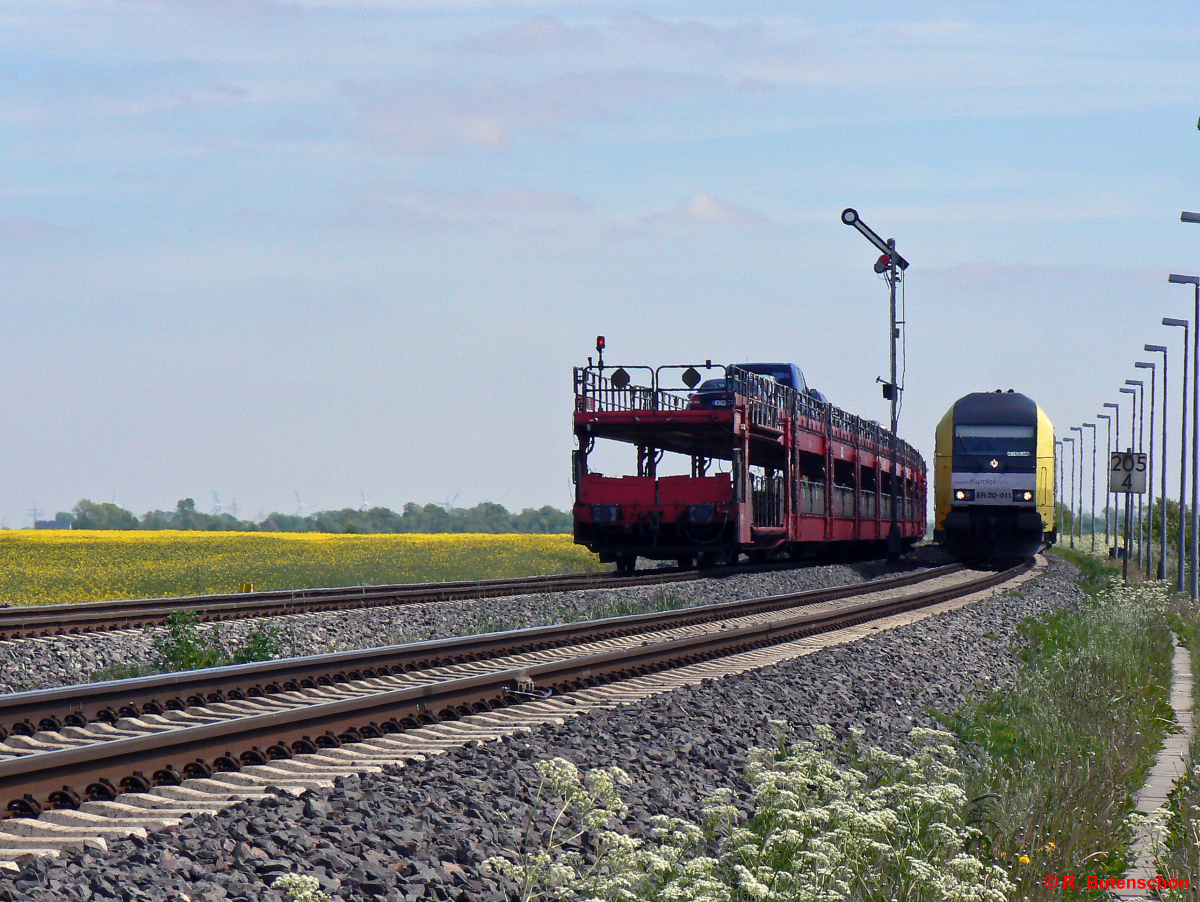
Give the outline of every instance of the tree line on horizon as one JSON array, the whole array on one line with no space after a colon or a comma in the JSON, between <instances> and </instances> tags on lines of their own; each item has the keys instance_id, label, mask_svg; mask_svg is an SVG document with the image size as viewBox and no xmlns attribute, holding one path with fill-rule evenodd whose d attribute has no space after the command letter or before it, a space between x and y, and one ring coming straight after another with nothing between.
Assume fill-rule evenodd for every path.
<instances>
[{"instance_id":1,"label":"tree line on horizon","mask_svg":"<svg viewBox=\"0 0 1200 902\"><path fill-rule=\"evenodd\" d=\"M115 504L82 499L68 512L58 512L53 521L38 523L41 528L100 530L182 530L266 532L308 532L366 534L389 533L571 533L573 528L572 515L548 505L538 509L526 508L518 513L509 511L499 503L483 502L471 508L454 508L431 503L422 505L409 501L399 513L385 507L320 511L305 516L273 513L261 521L241 520L226 512L207 514L196 509L194 498L183 498L172 511L152 510L139 517Z\"/></svg>"}]
</instances>

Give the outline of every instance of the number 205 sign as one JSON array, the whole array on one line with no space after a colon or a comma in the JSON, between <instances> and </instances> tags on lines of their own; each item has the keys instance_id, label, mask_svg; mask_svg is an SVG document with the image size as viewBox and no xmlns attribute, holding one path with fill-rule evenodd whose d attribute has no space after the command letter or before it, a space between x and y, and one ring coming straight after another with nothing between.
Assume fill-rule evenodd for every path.
<instances>
[{"instance_id":1,"label":"number 205 sign","mask_svg":"<svg viewBox=\"0 0 1200 902\"><path fill-rule=\"evenodd\" d=\"M1145 493L1147 477L1147 454L1143 452L1112 452L1110 456L1109 477L1109 491L1119 493Z\"/></svg>"}]
</instances>

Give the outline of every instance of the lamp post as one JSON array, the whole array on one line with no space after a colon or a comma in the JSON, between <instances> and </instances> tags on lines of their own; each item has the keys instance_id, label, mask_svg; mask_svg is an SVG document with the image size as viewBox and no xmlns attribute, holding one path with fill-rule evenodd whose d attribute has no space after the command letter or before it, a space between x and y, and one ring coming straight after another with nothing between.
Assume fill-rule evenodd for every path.
<instances>
[{"instance_id":1,"label":"lamp post","mask_svg":"<svg viewBox=\"0 0 1200 902\"><path fill-rule=\"evenodd\" d=\"M1168 387L1168 351L1167 346L1146 344L1143 349L1148 352L1157 352L1163 354L1163 373L1162 434L1162 441L1160 475L1161 488L1160 495L1160 504L1162 509L1160 531L1160 556L1157 574L1157 579L1166 580L1166 498L1167 448L1167 415L1168 407L1167 403Z\"/></svg>"},{"instance_id":2,"label":"lamp post","mask_svg":"<svg viewBox=\"0 0 1200 902\"><path fill-rule=\"evenodd\" d=\"M896 243L894 239L883 240L859 218L857 211L852 208L845 208L841 215L842 222L855 228L883 253L875 265L876 272L886 275L890 291L890 321L889 330L890 352L890 380L884 387L884 397L890 401L891 438L890 443L891 469L890 526L888 537L888 557L894 559L899 557L901 546L898 505L900 488L897 484L898 463L897 459L898 403L901 390L897 384L897 340L899 333L897 326L896 288L909 264L896 250Z\"/></svg>"},{"instance_id":3,"label":"lamp post","mask_svg":"<svg viewBox=\"0 0 1200 902\"><path fill-rule=\"evenodd\" d=\"M1063 523L1063 512L1062 497L1063 481L1062 477L1063 465L1062 461L1063 443L1061 440L1055 440L1056 455L1055 464L1056 476L1055 487L1056 491L1057 525L1057 532L1056 534L1057 542L1061 544L1061 535Z\"/></svg>"},{"instance_id":4,"label":"lamp post","mask_svg":"<svg viewBox=\"0 0 1200 902\"><path fill-rule=\"evenodd\" d=\"M1106 422L1107 430L1106 453L1107 451L1106 461L1111 460L1112 436L1112 417L1108 414L1098 414L1096 419L1104 419ZM1105 513L1106 517L1105 532L1106 550L1109 546L1108 544L1110 535L1109 531L1110 497L1111 493L1108 490L1108 483L1107 478L1104 483L1105 491ZM1106 464L1106 474L1107 472L1107 462Z\"/></svg>"},{"instance_id":5,"label":"lamp post","mask_svg":"<svg viewBox=\"0 0 1200 902\"><path fill-rule=\"evenodd\" d=\"M1115 558L1121 533L1120 512L1120 493L1113 493L1113 528L1114 540L1112 553ZM1115 440L1113 450L1120 453L1120 409L1118 403L1104 402L1103 407L1113 409L1113 420L1115 428Z\"/></svg>"},{"instance_id":6,"label":"lamp post","mask_svg":"<svg viewBox=\"0 0 1200 902\"><path fill-rule=\"evenodd\" d=\"M1185 526L1187 463L1188 374L1189 336L1189 320L1165 317L1161 323L1166 326L1184 328L1184 350L1182 374L1181 452L1178 555L1178 567L1176 591L1183 593L1185 581ZM1195 561L1192 568L1195 573Z\"/></svg>"},{"instance_id":7,"label":"lamp post","mask_svg":"<svg viewBox=\"0 0 1200 902\"><path fill-rule=\"evenodd\" d=\"M1125 493L1125 536L1124 543L1125 561L1123 565L1123 576L1127 582L1128 559L1130 554L1131 533L1133 528L1133 521L1132 512L1133 508L1131 494ZM1130 437L1128 447L1132 453L1134 440L1136 436L1135 420L1137 409L1137 393L1132 387L1121 387L1118 392L1131 394L1131 408Z\"/></svg>"},{"instance_id":8,"label":"lamp post","mask_svg":"<svg viewBox=\"0 0 1200 902\"><path fill-rule=\"evenodd\" d=\"M1062 439L1064 443L1070 442L1070 519L1072 519L1069 532L1070 536L1070 547L1075 548L1075 439L1069 437L1069 435L1063 435ZM1066 451L1066 445L1062 449ZM1065 468L1067 464L1063 464Z\"/></svg>"},{"instance_id":9,"label":"lamp post","mask_svg":"<svg viewBox=\"0 0 1200 902\"><path fill-rule=\"evenodd\" d=\"M1200 499L1198 492L1198 481L1196 448L1200 445L1200 390L1200 329L1195 329L1193 337L1193 349L1192 432L1192 492L1190 569L1189 596L1196 600L1198 592L1198 564L1200 557L1200 510L1197 506ZM1194 287L1195 307L1195 322L1200 323L1200 277L1189 275L1169 274L1169 282L1173 284L1190 284ZM1184 219L1184 221L1200 221L1200 217L1195 220Z\"/></svg>"},{"instance_id":10,"label":"lamp post","mask_svg":"<svg viewBox=\"0 0 1200 902\"><path fill-rule=\"evenodd\" d=\"M1079 433L1078 442L1080 469L1080 473L1078 503L1078 517L1077 518L1073 509L1073 524L1076 527L1074 532L1078 533L1080 544L1082 547L1082 510L1083 488L1083 450L1084 444L1082 427L1078 426L1069 427L1070 431Z\"/></svg>"},{"instance_id":11,"label":"lamp post","mask_svg":"<svg viewBox=\"0 0 1200 902\"><path fill-rule=\"evenodd\" d=\"M1137 448L1138 453L1142 453L1144 446L1144 425L1145 407L1144 384L1143 380L1125 379L1126 385L1137 388L1138 392L1137 408L1138 412L1138 425L1136 434ZM1143 548L1143 496L1139 493L1137 497L1137 565L1140 570L1142 564Z\"/></svg>"},{"instance_id":12,"label":"lamp post","mask_svg":"<svg viewBox=\"0 0 1200 902\"><path fill-rule=\"evenodd\" d=\"M1093 432L1092 475L1091 509L1090 520L1091 551L1094 556L1096 548L1095 537L1095 510L1096 488L1096 444L1097 436L1095 423L1088 423L1084 422L1083 427L1090 428ZM1082 498L1080 506L1082 514Z\"/></svg>"},{"instance_id":13,"label":"lamp post","mask_svg":"<svg viewBox=\"0 0 1200 902\"><path fill-rule=\"evenodd\" d=\"M1156 384L1156 363L1139 361L1134 364L1136 368L1150 369L1151 373L1151 392L1149 426L1150 436L1148 454L1147 492L1146 505L1148 510L1146 524L1147 549L1146 554L1146 579L1152 578L1153 537L1154 515L1153 509L1154 449L1154 427Z\"/></svg>"}]
</instances>

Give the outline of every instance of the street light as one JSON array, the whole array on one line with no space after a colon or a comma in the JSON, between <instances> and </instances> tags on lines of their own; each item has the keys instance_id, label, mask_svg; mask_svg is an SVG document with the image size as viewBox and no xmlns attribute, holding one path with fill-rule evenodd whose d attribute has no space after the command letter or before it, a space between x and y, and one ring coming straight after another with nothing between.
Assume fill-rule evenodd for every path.
<instances>
[{"instance_id":1,"label":"street light","mask_svg":"<svg viewBox=\"0 0 1200 902\"><path fill-rule=\"evenodd\" d=\"M1073 523L1078 527L1073 531L1078 532L1081 547L1082 545L1082 512L1083 466L1083 448L1084 444L1082 427L1078 426L1069 427L1070 431L1079 433L1080 484L1079 497L1078 495L1079 514L1077 520L1073 510Z\"/></svg>"},{"instance_id":2,"label":"street light","mask_svg":"<svg viewBox=\"0 0 1200 902\"><path fill-rule=\"evenodd\" d=\"M1096 488L1096 444L1097 436L1095 423L1088 423L1084 422L1083 427L1090 428L1093 432L1092 479L1091 514L1090 527L1092 554L1095 554L1095 510Z\"/></svg>"},{"instance_id":3,"label":"street light","mask_svg":"<svg viewBox=\"0 0 1200 902\"><path fill-rule=\"evenodd\" d=\"M1130 551L1131 533L1133 525L1132 517L1131 494L1126 492L1125 499L1125 536L1124 543L1125 561L1123 565L1123 577L1127 583L1128 560ZM1136 432L1134 422L1137 409L1137 392L1131 387L1121 387L1118 392L1131 394L1131 413L1129 451L1133 451L1133 443Z\"/></svg>"},{"instance_id":4,"label":"street light","mask_svg":"<svg viewBox=\"0 0 1200 902\"><path fill-rule=\"evenodd\" d=\"M1198 478L1196 449L1200 443L1200 390L1200 329L1195 329L1193 337L1192 443L1192 501L1191 522L1192 536L1190 558L1191 573L1189 587L1189 596L1196 600L1198 592L1198 559L1200 559L1200 508L1196 507L1200 499L1197 482ZM1173 284L1189 284L1194 286L1195 308L1194 322L1200 323L1200 277L1189 275L1169 274L1169 282Z\"/></svg>"},{"instance_id":5,"label":"street light","mask_svg":"<svg viewBox=\"0 0 1200 902\"><path fill-rule=\"evenodd\" d=\"M1144 385L1143 380L1126 379L1125 384L1131 386L1135 386L1139 392L1138 409L1137 450L1142 453L1144 446L1144 420L1145 408ZM1138 492L1137 501L1137 563L1139 571L1142 563L1143 547L1143 505L1142 494Z\"/></svg>"},{"instance_id":6,"label":"street light","mask_svg":"<svg viewBox=\"0 0 1200 902\"><path fill-rule=\"evenodd\" d=\"M888 553L890 558L898 558L901 548L899 529L898 495L899 491L896 479L898 471L897 458L898 402L901 389L897 384L897 348L896 285L902 278L902 273L910 264L897 253L895 239L889 239L885 241L864 223L853 208L845 208L841 215L842 222L855 228L884 254L876 264L876 272L885 273L890 288L890 323L889 330L890 352L890 381L884 388L884 395L890 402L891 440L891 465L890 528L888 536Z\"/></svg>"},{"instance_id":7,"label":"street light","mask_svg":"<svg viewBox=\"0 0 1200 902\"><path fill-rule=\"evenodd\" d=\"M1154 424L1156 385L1156 363L1139 361L1134 364L1136 368L1142 368L1151 370L1151 392L1149 428L1150 432L1148 467L1148 479L1146 504L1148 511L1146 524L1147 546L1146 578L1150 579L1152 575L1151 565L1153 548L1153 519L1154 435Z\"/></svg>"},{"instance_id":8,"label":"street light","mask_svg":"<svg viewBox=\"0 0 1200 902\"><path fill-rule=\"evenodd\" d=\"M1111 501L1107 478L1104 483L1105 491L1105 513L1106 517L1105 530L1105 546L1107 550L1110 536L1109 529L1110 501ZM1108 414L1098 414L1097 418L1106 420L1107 431L1106 452L1107 452L1106 461L1111 460L1112 440L1112 417Z\"/></svg>"},{"instance_id":9,"label":"street light","mask_svg":"<svg viewBox=\"0 0 1200 902\"><path fill-rule=\"evenodd\" d=\"M1075 439L1072 437L1063 437L1062 442L1071 442L1071 477L1070 508L1072 515L1072 520L1074 522L1075 480ZM1069 531L1070 548L1074 550L1074 546L1075 525L1072 521Z\"/></svg>"},{"instance_id":10,"label":"street light","mask_svg":"<svg viewBox=\"0 0 1200 902\"><path fill-rule=\"evenodd\" d=\"M1112 552L1115 558L1121 532L1121 525L1119 517L1120 511L1120 493L1113 492L1113 530L1114 540ZM1115 440L1114 449L1118 454L1121 450L1120 443L1120 408L1118 403L1104 402L1103 407L1113 409L1113 419L1115 427Z\"/></svg>"},{"instance_id":11,"label":"street light","mask_svg":"<svg viewBox=\"0 0 1200 902\"><path fill-rule=\"evenodd\" d=\"M1057 526L1056 537L1057 543L1061 544L1061 535L1063 523L1063 510L1062 499L1063 481L1062 477L1063 473L1063 461L1062 463L1063 443L1060 439L1055 441L1056 455L1055 465L1056 473L1055 485L1057 500Z\"/></svg>"},{"instance_id":12,"label":"street light","mask_svg":"<svg viewBox=\"0 0 1200 902\"><path fill-rule=\"evenodd\" d=\"M1163 375L1162 433L1161 468L1160 483L1161 481L1160 502L1162 508L1160 534L1160 556L1157 579L1166 580L1166 510L1167 438L1167 417L1168 407L1167 403L1168 387L1168 347L1160 345L1145 344L1144 351L1162 353L1163 357Z\"/></svg>"},{"instance_id":13,"label":"street light","mask_svg":"<svg viewBox=\"0 0 1200 902\"><path fill-rule=\"evenodd\" d=\"M1189 345L1189 320L1166 317L1162 319L1162 324L1171 327L1182 327L1184 331L1182 379L1181 448L1178 555L1176 591L1182 593L1184 589L1185 573L1185 512L1187 461L1188 363Z\"/></svg>"}]
</instances>

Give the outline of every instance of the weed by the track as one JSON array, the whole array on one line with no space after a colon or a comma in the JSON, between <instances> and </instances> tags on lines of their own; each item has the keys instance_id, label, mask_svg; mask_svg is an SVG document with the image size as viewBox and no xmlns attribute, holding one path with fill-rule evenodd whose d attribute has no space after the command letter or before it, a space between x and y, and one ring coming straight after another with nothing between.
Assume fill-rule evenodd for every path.
<instances>
[{"instance_id":1,"label":"weed by the track","mask_svg":"<svg viewBox=\"0 0 1200 902\"><path fill-rule=\"evenodd\" d=\"M107 669L93 674L93 681L131 678L150 674L184 671L269 660L282 655L283 647L279 628L261 624L251 632L244 643L230 648L223 641L219 625L203 630L194 611L177 611L168 616L163 633L154 638L155 658L143 664L136 663ZM147 632L154 631L149 626Z\"/></svg>"},{"instance_id":2,"label":"weed by the track","mask_svg":"<svg viewBox=\"0 0 1200 902\"><path fill-rule=\"evenodd\" d=\"M1121 577L1121 569L1106 558L1062 547L1050 547L1047 551L1066 560L1078 569L1077 584L1091 595L1096 595L1120 581Z\"/></svg>"},{"instance_id":3,"label":"weed by the track","mask_svg":"<svg viewBox=\"0 0 1200 902\"><path fill-rule=\"evenodd\" d=\"M330 895L319 890L320 885L316 878L308 875L287 874L278 878L271 884L272 888L281 890L286 893L290 902L323 902L330 899Z\"/></svg>"},{"instance_id":4,"label":"weed by the track","mask_svg":"<svg viewBox=\"0 0 1200 902\"><path fill-rule=\"evenodd\" d=\"M751 751L745 777L753 792L755 810L750 820L742 821L728 790L706 800L707 829L680 819L653 817L649 841L634 839L614 825L628 814L617 788L629 778L617 768L593 770L582 779L574 764L560 757L536 766L542 777L519 858L491 858L485 865L515 882L519 902L682 902L786 902L790 900L943 902L1003 902L1012 884L1005 869L982 861L967 848L979 831L963 820L965 798L956 753L944 732L913 731L917 751L907 759L875 749L833 749L831 729L818 728L819 742L790 743L782 732L778 746Z\"/></svg>"},{"instance_id":5,"label":"weed by the track","mask_svg":"<svg viewBox=\"0 0 1200 902\"><path fill-rule=\"evenodd\" d=\"M708 603L705 597L683 598L671 592L658 590L647 600L638 600L622 595L595 602L580 610L559 609L559 622L567 623L674 610L687 607L701 606Z\"/></svg>"}]
</instances>

